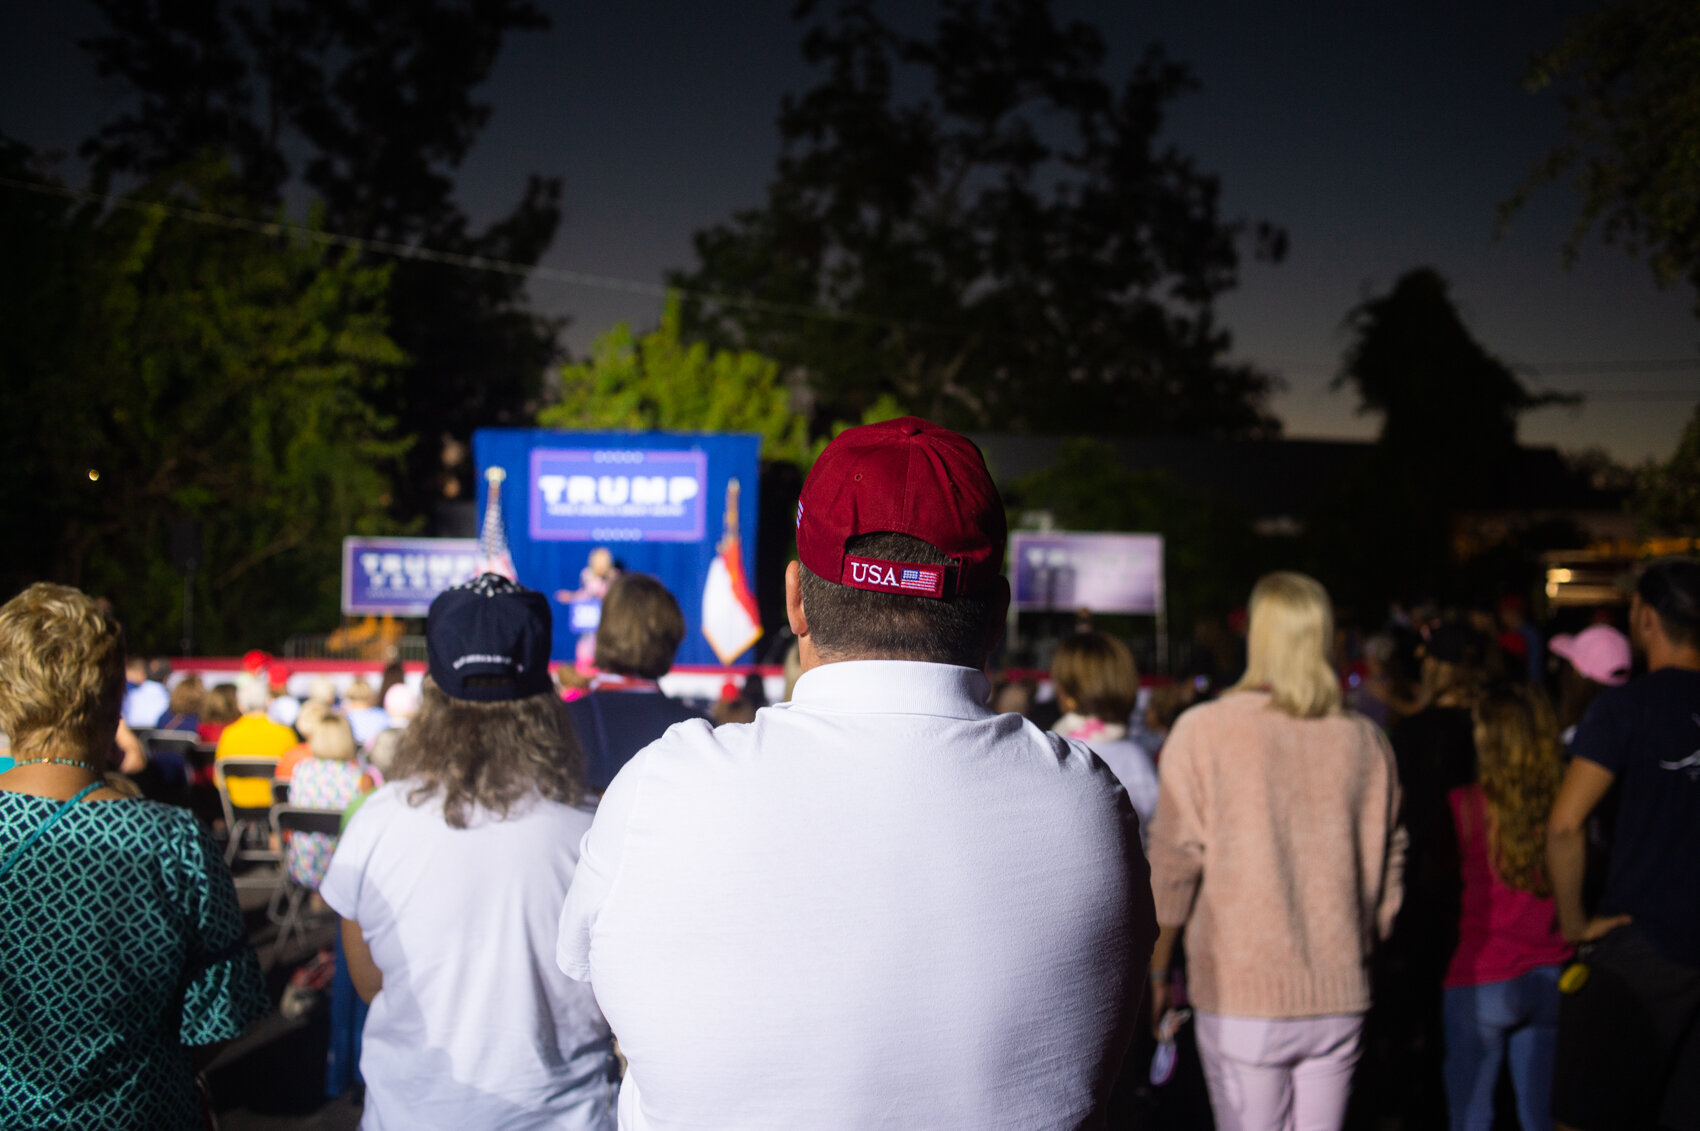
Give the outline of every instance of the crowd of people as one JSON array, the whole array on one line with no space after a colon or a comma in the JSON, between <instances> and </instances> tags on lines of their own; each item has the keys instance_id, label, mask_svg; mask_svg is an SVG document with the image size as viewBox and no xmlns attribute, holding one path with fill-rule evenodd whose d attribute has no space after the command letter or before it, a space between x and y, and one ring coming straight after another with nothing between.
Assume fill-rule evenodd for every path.
<instances>
[{"instance_id":1,"label":"crowd of people","mask_svg":"<svg viewBox=\"0 0 1700 1131\"><path fill-rule=\"evenodd\" d=\"M1139 1126L1189 1031L1217 1128L1336 1128L1401 1112L1409 1125L1491 1129L1502 1070L1523 1128L1696 1127L1700 1107L1700 700L1700 563L1659 560L1636 578L1625 619L1547 638L1515 600L1487 610L1399 609L1382 630L1349 643L1322 585L1297 572L1266 575L1249 595L1239 671L1144 688L1127 645L1083 623L1052 655L1049 690L985 675L1008 612L1004 509L978 452L963 436L911 418L849 430L828 446L803 484L785 598L795 649L783 702L732 695L708 716L660 691L686 627L676 600L652 577L610 574L593 649L595 676L564 691L550 677L551 612L547 596L491 574L443 593L430 608L423 684L316 681L298 702L275 663L214 689L130 662L111 614L72 588L38 584L0 608L0 725L12 742L0 786L0 1125L201 1127L194 1069L268 1006L215 830L178 807L132 798L116 774L148 765L134 732L194 734L227 758L271 758L292 804L345 813L342 833L292 835L282 867L339 916L338 960L369 1011L359 1020L364 1127L778 1128ZM274 782L233 776L224 786L266 792Z\"/></svg>"}]
</instances>

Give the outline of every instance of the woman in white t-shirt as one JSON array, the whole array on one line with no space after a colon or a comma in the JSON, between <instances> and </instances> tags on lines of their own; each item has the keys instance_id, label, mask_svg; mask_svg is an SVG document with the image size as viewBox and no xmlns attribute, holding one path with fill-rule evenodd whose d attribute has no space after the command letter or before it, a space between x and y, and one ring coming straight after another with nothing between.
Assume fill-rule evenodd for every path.
<instances>
[{"instance_id":1,"label":"woman in white t-shirt","mask_svg":"<svg viewBox=\"0 0 1700 1131\"><path fill-rule=\"evenodd\" d=\"M370 1004L360 1065L367 1087L362 1128L540 1128L612 1131L619 1071L610 1031L589 988L559 972L553 958L560 913L592 811L581 806L581 757L548 677L549 610L541 595L488 575L438 597L426 624L430 668L419 714L401 736L389 783L371 795L351 819L319 890L343 918L342 937L355 987Z\"/></svg>"}]
</instances>

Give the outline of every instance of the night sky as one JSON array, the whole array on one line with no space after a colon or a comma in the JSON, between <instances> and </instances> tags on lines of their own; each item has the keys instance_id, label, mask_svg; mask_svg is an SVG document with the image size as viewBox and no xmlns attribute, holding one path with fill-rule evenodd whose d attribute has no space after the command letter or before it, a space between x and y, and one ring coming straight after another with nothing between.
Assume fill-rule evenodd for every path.
<instances>
[{"instance_id":1,"label":"night sky","mask_svg":"<svg viewBox=\"0 0 1700 1131\"><path fill-rule=\"evenodd\" d=\"M1624 461L1667 457L1700 395L1700 328L1686 290L1658 291L1646 266L1619 248L1589 242L1575 268L1563 271L1559 250L1577 205L1568 186L1547 188L1496 242L1495 208L1561 133L1562 113L1556 95L1530 96L1517 85L1530 54L1558 42L1565 16L1586 6L1525 0L1253 5L1197 0L1183 5L1057 3L1059 14L1089 18L1103 30L1119 75L1152 39L1195 68L1203 88L1175 104L1166 138L1222 178L1224 214L1284 224L1292 247L1283 265L1244 264L1240 288L1218 304L1219 320L1235 334L1234 356L1283 375L1290 387L1274 402L1290 436L1371 436L1376 422L1355 415L1351 393L1328 391L1346 342L1341 319L1365 294L1384 292L1405 269L1430 264L1447 276L1468 324L1492 353L1541 373L1535 387L1582 390L1590 400L1581 410L1549 409L1524 418L1523 440L1572 448L1602 446ZM761 199L777 153L776 115L781 95L811 86L787 2L696 4L650 0L574 5L542 1L555 19L552 31L511 36L486 94L496 112L459 178L460 198L476 219L505 213L531 170L565 177L565 223L543 262L566 270L656 284L666 269L692 264L691 233ZM37 147L67 152L121 105L122 90L102 85L74 41L100 27L86 3L0 5L0 130ZM566 343L578 354L617 319L653 325L659 300L545 280L531 286L539 310L572 316ZM60 172L80 184L81 166L68 157Z\"/></svg>"}]
</instances>

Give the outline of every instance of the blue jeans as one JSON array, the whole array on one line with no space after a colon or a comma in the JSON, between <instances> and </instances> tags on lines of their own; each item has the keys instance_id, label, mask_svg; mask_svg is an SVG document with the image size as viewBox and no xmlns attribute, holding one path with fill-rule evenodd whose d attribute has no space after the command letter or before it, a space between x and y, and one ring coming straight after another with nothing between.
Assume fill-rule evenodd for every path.
<instances>
[{"instance_id":1,"label":"blue jeans","mask_svg":"<svg viewBox=\"0 0 1700 1131\"><path fill-rule=\"evenodd\" d=\"M1559 1001L1559 965L1540 966L1515 979L1478 985L1448 988L1444 991L1445 1081L1452 1131L1491 1131L1494 1111L1494 1091L1501 1064L1508 1061L1521 1125L1528 1131L1552 1129L1551 1101Z\"/></svg>"}]
</instances>

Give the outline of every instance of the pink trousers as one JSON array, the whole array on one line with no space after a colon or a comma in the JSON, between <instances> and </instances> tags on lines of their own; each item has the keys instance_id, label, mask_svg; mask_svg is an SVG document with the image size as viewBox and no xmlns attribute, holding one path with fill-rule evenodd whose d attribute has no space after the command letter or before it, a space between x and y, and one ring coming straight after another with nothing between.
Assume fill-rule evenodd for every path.
<instances>
[{"instance_id":1,"label":"pink trousers","mask_svg":"<svg viewBox=\"0 0 1700 1131\"><path fill-rule=\"evenodd\" d=\"M1363 1025L1362 1014L1338 1015L1293 1019L1266 1019L1221 1016L1200 1011L1195 1014L1195 1033L1218 1131L1338 1131L1344 1118Z\"/></svg>"}]
</instances>

